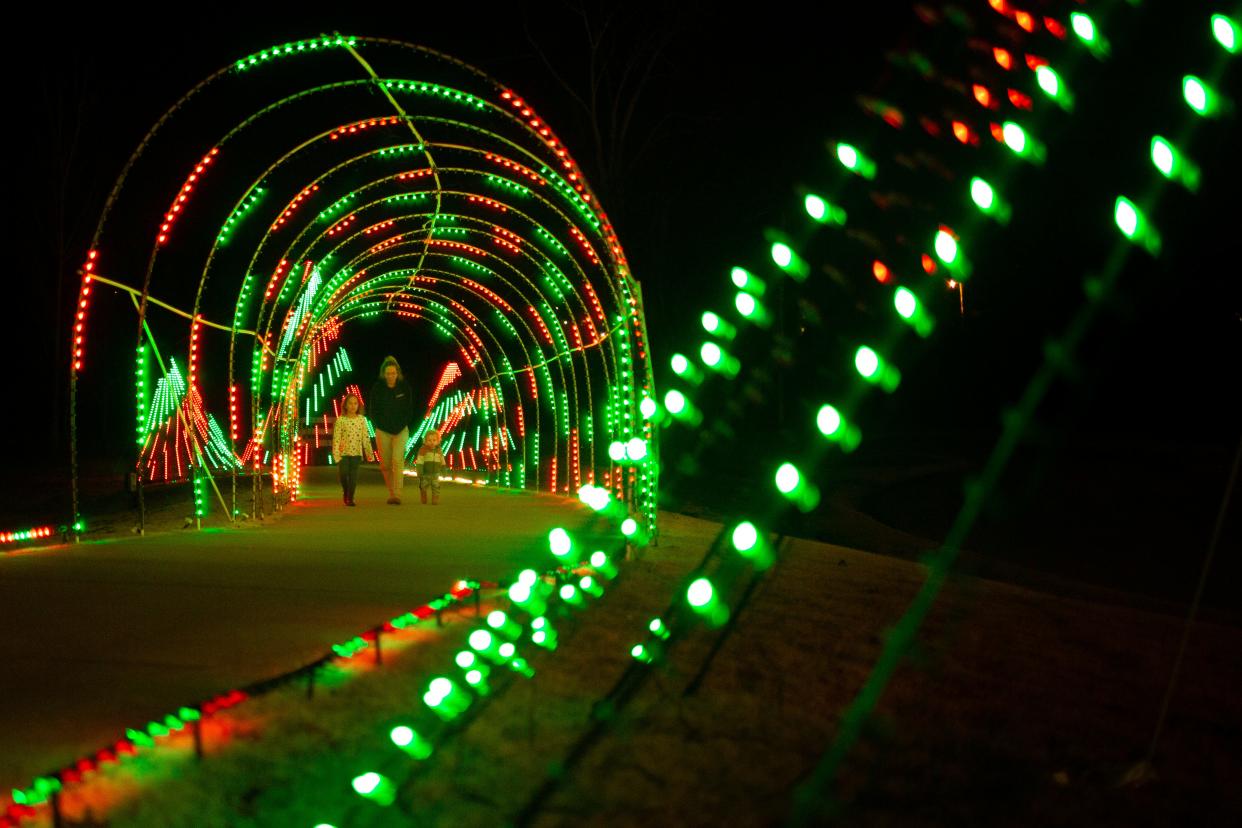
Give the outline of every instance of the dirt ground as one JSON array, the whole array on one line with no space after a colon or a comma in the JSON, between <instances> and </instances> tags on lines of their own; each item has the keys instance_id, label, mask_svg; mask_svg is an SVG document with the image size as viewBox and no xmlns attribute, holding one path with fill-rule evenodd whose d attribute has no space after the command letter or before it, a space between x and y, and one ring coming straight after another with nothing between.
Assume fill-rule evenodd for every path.
<instances>
[{"instance_id":1,"label":"dirt ground","mask_svg":"<svg viewBox=\"0 0 1242 828\"><path fill-rule=\"evenodd\" d=\"M628 564L609 591L575 621L562 622L559 650L529 655L537 676L515 681L424 763L398 752L385 737L392 725L414 719L428 678L451 668L451 655L477 622L470 613L391 658L382 670L350 665L311 702L296 688L249 703L212 723L207 761L195 765L186 744L150 754L65 806L74 824L125 826L497 825L510 823L544 782L556 784L532 820L535 825L770 825L788 817L792 790L815 766L878 652L885 632L899 616L924 575L920 564L824 544L795 540L762 579L694 690L690 687L720 633L700 627L675 646L577 763L565 764L568 752L588 725L593 703L609 691L630 662L629 650L700 559L718 524L667 514L662 543ZM1136 788L1120 785L1124 773L1145 754L1181 633L1181 620L1173 615L1052 595L992 581L963 577L951 581L920 637L917 650L891 683L877 714L831 790L834 823L854 825L1234 825L1242 821L1237 781L1242 762L1242 630L1209 622L1196 626L1151 783ZM349 779L377 768L395 782L396 802L385 808L352 794Z\"/></svg>"}]
</instances>

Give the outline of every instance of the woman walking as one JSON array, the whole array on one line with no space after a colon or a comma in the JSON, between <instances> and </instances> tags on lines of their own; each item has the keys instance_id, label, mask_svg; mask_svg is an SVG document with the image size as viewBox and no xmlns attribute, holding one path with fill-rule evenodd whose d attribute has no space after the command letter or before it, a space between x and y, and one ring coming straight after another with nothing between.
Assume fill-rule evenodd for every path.
<instances>
[{"instance_id":1,"label":"woman walking","mask_svg":"<svg viewBox=\"0 0 1242 828\"><path fill-rule=\"evenodd\" d=\"M379 463L389 492L388 505L400 505L404 476L404 460L409 424L413 416L413 397L411 388L404 379L399 364L392 355L383 360L380 370L380 378L372 388L367 407L371 421L376 433Z\"/></svg>"}]
</instances>

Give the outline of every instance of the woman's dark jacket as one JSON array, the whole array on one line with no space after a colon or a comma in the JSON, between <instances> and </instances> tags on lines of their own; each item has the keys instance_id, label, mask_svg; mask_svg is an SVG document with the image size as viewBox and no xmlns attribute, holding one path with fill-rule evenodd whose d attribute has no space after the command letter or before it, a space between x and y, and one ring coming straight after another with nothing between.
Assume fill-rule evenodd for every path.
<instances>
[{"instance_id":1,"label":"woman's dark jacket","mask_svg":"<svg viewBox=\"0 0 1242 828\"><path fill-rule=\"evenodd\" d=\"M389 388L385 380L381 379L372 387L370 395L366 402L366 413L374 428L394 435L407 428L413 418L414 408L412 389L403 379L398 379L393 387Z\"/></svg>"}]
</instances>

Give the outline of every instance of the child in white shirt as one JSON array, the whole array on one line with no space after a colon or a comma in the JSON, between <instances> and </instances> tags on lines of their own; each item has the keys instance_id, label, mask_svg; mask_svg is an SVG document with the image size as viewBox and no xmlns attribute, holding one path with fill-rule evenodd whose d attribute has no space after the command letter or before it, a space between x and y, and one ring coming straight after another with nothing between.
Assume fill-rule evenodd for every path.
<instances>
[{"instance_id":1,"label":"child in white shirt","mask_svg":"<svg viewBox=\"0 0 1242 828\"><path fill-rule=\"evenodd\" d=\"M333 429L332 452L338 466L344 504L351 507L356 505L354 498L357 482L358 469L365 454L368 462L372 462L375 457L367 429L366 420L360 413L361 402L357 395L351 393L344 399L343 412L336 420Z\"/></svg>"}]
</instances>

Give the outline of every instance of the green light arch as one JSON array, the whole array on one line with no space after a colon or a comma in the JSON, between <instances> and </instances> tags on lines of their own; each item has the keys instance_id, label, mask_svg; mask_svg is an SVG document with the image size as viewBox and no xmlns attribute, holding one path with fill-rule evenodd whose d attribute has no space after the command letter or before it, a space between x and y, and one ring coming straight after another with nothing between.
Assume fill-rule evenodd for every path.
<instances>
[{"instance_id":1,"label":"green light arch","mask_svg":"<svg viewBox=\"0 0 1242 828\"><path fill-rule=\"evenodd\" d=\"M496 403L483 406L488 432L499 435L500 468L485 469L488 482L568 495L587 483L605 485L654 533L658 457L653 426L638 410L642 399L655 396L639 287L606 215L571 155L527 101L472 67L429 49L389 39L333 36L281 45L235 62L195 86L157 122L135 151L110 194L84 265L71 371L74 509L78 513L78 420L94 416L101 386L116 384L93 370L90 354L106 359L116 340L94 333L116 314L136 314L138 355L134 382L138 437L137 484L193 480L200 514L214 498L234 515L270 473L278 500L296 498L305 455L300 424L345 374L337 349L340 332L383 313L434 327L445 336L473 386ZM646 462L619 464L607 455L610 442L638 437L653 447ZM151 417L154 396L162 395L164 419ZM151 227L152 205L164 205L163 218ZM92 304L99 288L109 287L107 303Z\"/></svg>"}]
</instances>

